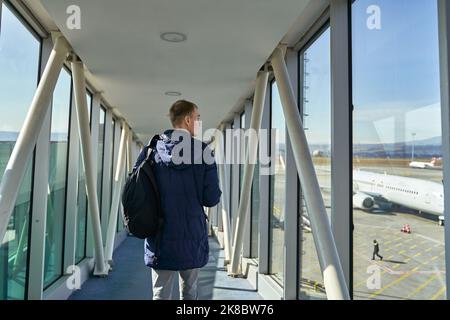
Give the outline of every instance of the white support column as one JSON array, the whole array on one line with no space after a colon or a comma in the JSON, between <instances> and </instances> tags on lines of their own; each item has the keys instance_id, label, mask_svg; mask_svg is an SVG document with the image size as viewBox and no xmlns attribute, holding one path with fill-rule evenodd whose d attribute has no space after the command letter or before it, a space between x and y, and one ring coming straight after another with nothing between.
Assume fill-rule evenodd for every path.
<instances>
[{"instance_id":1,"label":"white support column","mask_svg":"<svg viewBox=\"0 0 450 320\"><path fill-rule=\"evenodd\" d=\"M124 175L126 152L126 143L128 136L128 129L127 125L123 121L119 150L119 156L115 172L113 190L113 195L111 204L111 208L108 225L106 243L106 258L112 267L112 261L114 247L114 243L117 227L118 214L120 202L120 197L123 179Z\"/></svg>"},{"instance_id":2,"label":"white support column","mask_svg":"<svg viewBox=\"0 0 450 320\"><path fill-rule=\"evenodd\" d=\"M229 274L236 275L242 271L239 268L240 256L243 244L243 238L247 216L249 210L253 178L255 163L257 158L258 144L258 138L256 134L261 127L263 109L265 101L268 77L268 71L259 71L256 80L256 85L254 97L253 110L251 120L250 129L255 130L255 134L250 134L248 147L244 169L242 189L240 198L233 244L231 267Z\"/></svg>"},{"instance_id":3,"label":"white support column","mask_svg":"<svg viewBox=\"0 0 450 320\"><path fill-rule=\"evenodd\" d=\"M103 192L102 203L101 224L102 230L102 238L106 239L106 234L108 226L108 216L110 211L111 203L111 186L113 178L112 176L111 169L113 158L111 155L112 151L112 143L114 135L112 123L112 114L111 110L107 110L105 118L105 135L104 148L103 177L102 188Z\"/></svg>"},{"instance_id":4,"label":"white support column","mask_svg":"<svg viewBox=\"0 0 450 320\"><path fill-rule=\"evenodd\" d=\"M45 242L48 192L49 178L50 132L51 128L51 107L52 103L50 99L44 122L39 134L36 144L32 191L32 216L30 220L31 236L28 242L29 259L28 278L28 290L27 294L29 300L42 300L43 296L43 288L45 257ZM48 61L53 46L51 38L46 38L42 44L42 57L41 65L45 67L45 62ZM18 256L24 251L18 250ZM40 73L44 71L42 66Z\"/></svg>"},{"instance_id":5,"label":"white support column","mask_svg":"<svg viewBox=\"0 0 450 320\"><path fill-rule=\"evenodd\" d=\"M119 118L116 118L116 122L114 134L115 134L114 143L114 147L112 175L111 202L111 204L113 200L114 188L114 179L119 160L119 150L121 138L123 124ZM116 233L117 233L119 225L119 217L122 213L122 206L119 200L119 207L118 212L116 218L117 221L116 226ZM126 160L123 164L125 167L125 164ZM109 225L109 219L108 221L108 227ZM125 153L126 151L126 146L125 148Z\"/></svg>"},{"instance_id":6,"label":"white support column","mask_svg":"<svg viewBox=\"0 0 450 320\"><path fill-rule=\"evenodd\" d=\"M4 238L8 222L12 213L17 197L18 191L28 163L31 158L35 146L49 108L53 92L62 67L69 50L69 44L61 35L57 35L53 49L41 79L37 88L24 123L5 170L0 186L0 239Z\"/></svg>"},{"instance_id":7,"label":"white support column","mask_svg":"<svg viewBox=\"0 0 450 320\"><path fill-rule=\"evenodd\" d=\"M286 132L286 161L285 203L284 236L284 277L283 296L284 300L297 300L299 284L299 273L297 269L299 252L298 239L299 228L298 219L299 215L298 208L298 178L291 140L288 132ZM294 96L298 96L298 52L287 49L286 63L291 81L292 87L294 91Z\"/></svg>"},{"instance_id":8,"label":"white support column","mask_svg":"<svg viewBox=\"0 0 450 320\"><path fill-rule=\"evenodd\" d=\"M99 120L101 95L98 93L92 95L91 113L90 122L90 138L92 147L93 171L95 173L93 177L95 186L97 192L97 169L98 165L97 161L98 147L99 125ZM95 254L94 233L92 224L87 224L86 245L86 257L93 257ZM99 217L101 217L100 195L98 193L97 195L99 211ZM89 207L88 208L88 216L92 215L91 214Z\"/></svg>"},{"instance_id":9,"label":"white support column","mask_svg":"<svg viewBox=\"0 0 450 320\"><path fill-rule=\"evenodd\" d=\"M230 165L231 169L231 176L230 180L231 186L230 185L231 201L230 207L231 213L231 223L232 227L231 234L231 238L232 242L235 232L237 223L239 202L239 196L240 168L239 162L240 160L240 145L241 141L240 136L240 114L235 112L233 123L233 133L231 139L232 156Z\"/></svg>"},{"instance_id":10,"label":"white support column","mask_svg":"<svg viewBox=\"0 0 450 320\"><path fill-rule=\"evenodd\" d=\"M72 94L72 100L70 120L70 129L68 157L68 166L66 206L65 231L64 269L66 271L68 267L75 264L76 249L77 243L77 227L78 205L77 201L78 199L78 189L79 157L80 148L78 130L78 122L74 95Z\"/></svg>"},{"instance_id":11,"label":"white support column","mask_svg":"<svg viewBox=\"0 0 450 320\"><path fill-rule=\"evenodd\" d=\"M224 153L225 147L222 133L215 136L215 153L218 165L220 187L222 191L221 202L221 214L223 230L224 237L225 265L230 261L231 253L231 226L229 216L229 200L228 189L226 181L226 161ZM222 130L223 126L219 129Z\"/></svg>"},{"instance_id":12,"label":"white support column","mask_svg":"<svg viewBox=\"0 0 450 320\"><path fill-rule=\"evenodd\" d=\"M252 182L252 187L250 191L250 203L245 224L244 236L242 253L244 258L251 258L251 216L252 202L253 180ZM251 127L251 119L253 103L250 99L245 104L245 123L244 125L247 130ZM243 150L248 150L249 143L248 139L245 145L245 138L243 142L244 146Z\"/></svg>"},{"instance_id":13,"label":"white support column","mask_svg":"<svg viewBox=\"0 0 450 320\"><path fill-rule=\"evenodd\" d=\"M302 189L305 195L306 202L311 223L312 231L324 280L325 287L328 299L350 299L341 265L326 211L318 182L314 169L306 138L295 97L290 82L289 76L284 59L283 49L278 48L274 51L271 61L278 87L284 115L285 116L287 129L289 134Z\"/></svg>"},{"instance_id":14,"label":"white support column","mask_svg":"<svg viewBox=\"0 0 450 320\"><path fill-rule=\"evenodd\" d=\"M232 126L231 122L226 123L224 128L226 136L224 142L224 168L228 199L227 197L227 205L226 209L229 217L230 229L229 227L230 246L230 250L229 252L231 256L232 235L233 230L232 227L232 208L231 204L232 200L232 167L231 160L233 155L232 150ZM225 261L227 265L232 259L230 255L230 259Z\"/></svg>"},{"instance_id":15,"label":"white support column","mask_svg":"<svg viewBox=\"0 0 450 320\"><path fill-rule=\"evenodd\" d=\"M208 236L212 236L212 219L213 207L210 207L206 208L206 214L208 218L207 223L207 230Z\"/></svg>"},{"instance_id":16,"label":"white support column","mask_svg":"<svg viewBox=\"0 0 450 320\"><path fill-rule=\"evenodd\" d=\"M223 221L222 216L223 210L227 210L223 206L224 202L225 203L223 199L224 195L224 191L226 191L227 190L222 187L227 185L225 179L224 181L220 181L221 185L222 195L221 200L218 205L218 215L217 228L218 232L223 232ZM224 146L225 132L225 125L221 125L219 128L222 134L220 140L216 137L214 144L216 147L220 144L221 145L223 149L221 149L222 153L221 158L217 158L219 159L223 159L224 161L225 144ZM225 164L218 164L218 170L224 169L223 173L224 171L225 173ZM224 180L226 175L224 173ZM220 172L219 170L219 174L220 176Z\"/></svg>"},{"instance_id":17,"label":"white support column","mask_svg":"<svg viewBox=\"0 0 450 320\"><path fill-rule=\"evenodd\" d=\"M331 223L333 234L349 292L352 293L352 276L351 267L352 255L351 248L352 238L351 234L352 216L352 198L353 194L351 177L352 173L352 138L351 134L352 122L352 105L350 73L351 63L350 47L351 41L349 33L349 0L332 0L330 8L331 58L331 134Z\"/></svg>"},{"instance_id":18,"label":"white support column","mask_svg":"<svg viewBox=\"0 0 450 320\"><path fill-rule=\"evenodd\" d=\"M450 296L450 3L445 0L438 0L438 7L439 29L440 74L441 79L441 101L442 135L443 162L444 190L444 213L445 243L446 297L448 300Z\"/></svg>"},{"instance_id":19,"label":"white support column","mask_svg":"<svg viewBox=\"0 0 450 320\"><path fill-rule=\"evenodd\" d=\"M270 205L269 201L270 197L270 182L271 176L266 174L261 176L262 170L269 171L270 169L271 163L264 163L264 159L260 158L259 165L260 172L259 189L260 195L259 218L258 243L258 274L269 274L269 246L270 224ZM266 94L262 117L261 129L266 129L264 139L262 139L262 132L260 135L259 150L260 156L263 149L269 152L271 143L274 144L275 140L270 138L270 131L271 127L270 118L270 100L271 90L266 90ZM261 144L266 141L266 146Z\"/></svg>"},{"instance_id":20,"label":"white support column","mask_svg":"<svg viewBox=\"0 0 450 320\"><path fill-rule=\"evenodd\" d=\"M95 266L94 275L105 276L108 274L108 268L105 262L102 237L101 231L97 191L94 167L94 159L92 153L92 143L90 135L89 119L86 96L86 85L84 73L83 63L77 59L72 60L72 67L74 90L81 145L83 164L86 175L86 189L88 200L88 205L94 237L95 255Z\"/></svg>"},{"instance_id":21,"label":"white support column","mask_svg":"<svg viewBox=\"0 0 450 320\"><path fill-rule=\"evenodd\" d=\"M127 173L131 171L133 166L133 162L132 147L133 142L132 137L131 130L129 136L128 134L127 145L127 153L126 157L127 161L127 169L126 167Z\"/></svg>"}]
</instances>

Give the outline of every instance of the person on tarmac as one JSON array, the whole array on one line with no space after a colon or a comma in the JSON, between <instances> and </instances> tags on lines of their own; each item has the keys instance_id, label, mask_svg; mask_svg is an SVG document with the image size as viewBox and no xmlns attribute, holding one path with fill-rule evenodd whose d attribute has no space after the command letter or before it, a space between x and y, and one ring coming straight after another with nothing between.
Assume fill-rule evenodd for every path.
<instances>
[{"instance_id":1,"label":"person on tarmac","mask_svg":"<svg viewBox=\"0 0 450 320\"><path fill-rule=\"evenodd\" d=\"M375 260L375 256L376 256L381 260L383 260L383 258L379 253L379 245L377 241L378 240L373 240L374 247L373 252L372 260Z\"/></svg>"}]
</instances>

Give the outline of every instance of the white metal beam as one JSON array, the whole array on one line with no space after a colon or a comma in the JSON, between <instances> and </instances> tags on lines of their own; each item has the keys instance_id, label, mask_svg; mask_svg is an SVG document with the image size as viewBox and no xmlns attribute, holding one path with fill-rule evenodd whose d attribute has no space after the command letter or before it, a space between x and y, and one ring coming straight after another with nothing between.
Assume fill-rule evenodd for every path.
<instances>
[{"instance_id":1,"label":"white metal beam","mask_svg":"<svg viewBox=\"0 0 450 320\"><path fill-rule=\"evenodd\" d=\"M257 75L250 129L255 130L255 134L250 134L248 147L244 169L242 188L240 198L235 231L234 236L230 275L236 275L240 273L239 266L240 256L243 244L243 237L245 229L245 224L249 210L255 163L254 163L257 158L258 144L258 138L256 134L261 129L262 116L266 93L268 78L268 71L260 71Z\"/></svg>"},{"instance_id":2,"label":"white metal beam","mask_svg":"<svg viewBox=\"0 0 450 320\"><path fill-rule=\"evenodd\" d=\"M51 126L51 100L36 144L35 162L33 175L32 196L33 194L32 205L32 220L31 217L29 223L31 230L31 237L28 242L29 258L28 283L28 291L27 295L29 300L42 300L43 296L44 269L45 261L45 242L47 211L48 190L49 180L49 167L50 141L49 141ZM45 66L46 62L50 56L53 44L51 38L47 38L42 43L42 55L41 66ZM24 251L18 250L18 255ZM42 67L41 73L44 71Z\"/></svg>"},{"instance_id":3,"label":"white metal beam","mask_svg":"<svg viewBox=\"0 0 450 320\"><path fill-rule=\"evenodd\" d=\"M252 187L250 191L250 203L247 215L246 216L243 245L242 253L244 258L250 258L251 256L251 212L252 204L253 180L252 182ZM245 104L245 122L244 127L248 130L251 126L251 119L253 103L251 100L247 100ZM249 141L247 139L247 144L245 140L242 143L243 146L242 151L245 156L245 150L248 150ZM256 164L255 167L256 169Z\"/></svg>"},{"instance_id":4,"label":"white metal beam","mask_svg":"<svg viewBox=\"0 0 450 320\"><path fill-rule=\"evenodd\" d=\"M119 156L116 168L115 173L113 184L113 195L111 203L111 210L109 215L109 219L107 233L105 253L106 258L112 267L112 259L114 247L114 242L117 229L117 221L120 202L120 196L124 174L127 147L126 147L129 131L127 126L123 121L119 150L118 152Z\"/></svg>"},{"instance_id":5,"label":"white metal beam","mask_svg":"<svg viewBox=\"0 0 450 320\"><path fill-rule=\"evenodd\" d=\"M263 170L268 171L273 163L264 163L260 157L259 162L260 177L259 184L260 197L259 216L258 245L258 274L269 274L269 250L270 206L269 202L270 196L270 175L261 175ZM261 155L261 149L269 151L272 143L273 146L275 142L270 133L271 126L270 119L270 102L271 90L266 90L266 95L262 118L261 128L266 130L264 140L261 132L259 146ZM266 145L261 145L264 141Z\"/></svg>"},{"instance_id":6,"label":"white metal beam","mask_svg":"<svg viewBox=\"0 0 450 320\"><path fill-rule=\"evenodd\" d=\"M297 168L308 209L312 230L326 289L328 299L350 299L341 265L326 211L309 149L299 112L296 100L292 89L284 58L283 50L279 47L274 51L271 62L279 90L281 102L292 147Z\"/></svg>"},{"instance_id":7,"label":"white metal beam","mask_svg":"<svg viewBox=\"0 0 450 320\"><path fill-rule=\"evenodd\" d=\"M129 136L128 134L127 145L127 153L126 157L127 161L127 169L126 167L127 173L131 171L133 166L133 160L132 145L133 143L131 131L130 132Z\"/></svg>"},{"instance_id":8,"label":"white metal beam","mask_svg":"<svg viewBox=\"0 0 450 320\"><path fill-rule=\"evenodd\" d=\"M103 175L102 188L103 192L102 203L101 224L102 230L102 238L106 238L106 234L108 226L108 216L110 211L111 203L111 186L113 178L112 175L111 168L113 160L112 153L112 149L113 145L114 135L112 123L112 114L111 110L106 110L105 123L104 157L103 166Z\"/></svg>"},{"instance_id":9,"label":"white metal beam","mask_svg":"<svg viewBox=\"0 0 450 320\"><path fill-rule=\"evenodd\" d=\"M222 214L223 210L226 210L226 208L223 208L223 203L224 191L223 186L226 186L226 181L222 182L220 180L222 192L221 201L218 203L217 208L218 212L217 213L217 231L219 232L223 232L223 223ZM222 137L219 141L217 136L215 138L214 145L216 149L219 144L223 147L222 152L221 158L216 158L219 159L224 159L225 146L224 145L225 130L225 126L224 124L219 127L219 131L220 129ZM226 166L223 164L219 164L218 162L217 166L219 171L222 169L221 166ZM225 173L223 178L225 179ZM220 175L220 171L219 172L219 177ZM223 245L222 242L221 245ZM229 260L229 255L228 258Z\"/></svg>"},{"instance_id":10,"label":"white metal beam","mask_svg":"<svg viewBox=\"0 0 450 320\"><path fill-rule=\"evenodd\" d=\"M240 114L235 112L233 122L233 128L231 137L230 141L231 147L231 161L229 165L231 169L230 186L230 198L231 202L230 206L231 222L232 229L231 232L231 240L233 240L237 223L239 200L240 166L239 164L241 160L241 151L240 146L241 142L240 129Z\"/></svg>"},{"instance_id":11,"label":"white metal beam","mask_svg":"<svg viewBox=\"0 0 450 320\"><path fill-rule=\"evenodd\" d=\"M100 103L101 97L100 93L92 94L91 105L87 108L91 110L90 125L90 137L92 148L92 157L93 161L92 166L93 172L95 173L93 177L97 192L97 165L98 144L99 128L99 123ZM86 255L90 257L94 256L94 233L92 224L88 223L86 230L87 230L86 237ZM99 208L99 217L101 216L100 195L101 194L97 194L97 198L99 202L98 206ZM88 208L88 216L92 215L91 214L89 207Z\"/></svg>"},{"instance_id":12,"label":"white metal beam","mask_svg":"<svg viewBox=\"0 0 450 320\"><path fill-rule=\"evenodd\" d=\"M297 300L299 284L299 273L297 269L298 261L298 257L301 253L298 247L298 238L299 228L298 219L299 215L298 208L298 178L294 155L289 133L286 131L286 160L285 158L286 168L285 196L284 227L284 254L283 252L284 261L283 265L284 273L283 300ZM287 50L286 63L295 96L298 96L298 51Z\"/></svg>"},{"instance_id":13,"label":"white metal beam","mask_svg":"<svg viewBox=\"0 0 450 320\"><path fill-rule=\"evenodd\" d=\"M221 202L221 215L224 238L225 264L226 264L230 261L231 253L231 227L229 215L229 202L228 189L226 181L226 161L224 153L225 147L223 136L222 134L218 134L215 138L215 146L216 144L215 152L216 158L220 160L217 161L218 165L219 177L220 186L222 191ZM223 126L219 129L222 130Z\"/></svg>"},{"instance_id":14,"label":"white metal beam","mask_svg":"<svg viewBox=\"0 0 450 320\"><path fill-rule=\"evenodd\" d=\"M442 150L443 148L443 163L444 191L445 241L446 296L448 300L450 296L450 236L450 3L445 0L438 0L438 7L439 31L440 72L441 92Z\"/></svg>"},{"instance_id":15,"label":"white metal beam","mask_svg":"<svg viewBox=\"0 0 450 320\"><path fill-rule=\"evenodd\" d=\"M352 190L352 157L351 152L352 138L351 134L352 122L350 75L351 62L350 47L351 41L349 33L349 0L331 0L330 12L331 64L331 170L331 222L333 234L348 288L352 291L351 284L351 268L352 252L350 251L352 238L351 234Z\"/></svg>"},{"instance_id":16,"label":"white metal beam","mask_svg":"<svg viewBox=\"0 0 450 320\"><path fill-rule=\"evenodd\" d=\"M105 262L102 237L100 223L99 208L98 204L97 189L95 182L94 160L92 153L92 143L90 135L89 119L86 96L86 86L83 63L76 58L72 62L72 66L74 90L76 108L77 112L82 155L83 163L86 176L86 191L88 199L88 204L94 237L95 253L95 266L94 275L103 276L108 274L108 268Z\"/></svg>"},{"instance_id":17,"label":"white metal beam","mask_svg":"<svg viewBox=\"0 0 450 320\"><path fill-rule=\"evenodd\" d=\"M22 181L28 163L32 155L40 132L47 114L54 89L62 67L69 50L69 43L60 35L55 36L55 43L47 64L32 101L30 107L14 148L7 165L0 185L0 239L4 238L8 222L12 213L16 200L21 181Z\"/></svg>"},{"instance_id":18,"label":"white metal beam","mask_svg":"<svg viewBox=\"0 0 450 320\"><path fill-rule=\"evenodd\" d=\"M76 264L75 263L76 250L77 242L77 227L78 205L77 201L78 199L78 180L80 152L78 129L78 123L74 96L72 93L71 99L72 105L70 119L70 130L68 155L69 159L68 163L67 188L66 207L65 230L64 266L66 271L69 266ZM72 92L73 94L73 86L72 88Z\"/></svg>"}]
</instances>

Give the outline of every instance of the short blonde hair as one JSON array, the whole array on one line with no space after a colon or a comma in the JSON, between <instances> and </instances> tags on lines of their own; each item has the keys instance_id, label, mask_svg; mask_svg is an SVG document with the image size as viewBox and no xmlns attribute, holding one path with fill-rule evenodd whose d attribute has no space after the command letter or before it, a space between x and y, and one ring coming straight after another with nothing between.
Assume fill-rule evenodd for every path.
<instances>
[{"instance_id":1,"label":"short blonde hair","mask_svg":"<svg viewBox=\"0 0 450 320\"><path fill-rule=\"evenodd\" d=\"M186 115L190 115L194 110L198 108L195 104L189 101L185 100L177 100L170 108L169 113L169 117L173 127L179 124L181 124L180 123Z\"/></svg>"}]
</instances>

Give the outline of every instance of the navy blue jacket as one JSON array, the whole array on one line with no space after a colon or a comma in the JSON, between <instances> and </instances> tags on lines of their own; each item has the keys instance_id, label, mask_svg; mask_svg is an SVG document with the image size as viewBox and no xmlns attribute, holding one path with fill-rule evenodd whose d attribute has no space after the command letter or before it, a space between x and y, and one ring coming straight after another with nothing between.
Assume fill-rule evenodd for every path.
<instances>
[{"instance_id":1,"label":"navy blue jacket","mask_svg":"<svg viewBox=\"0 0 450 320\"><path fill-rule=\"evenodd\" d=\"M151 156L155 161L154 171L159 189L164 220L160 241L157 264L155 264L155 254L157 250L155 239L149 238L145 239L145 264L150 267L163 270L184 270L203 267L208 262L209 250L206 216L203 207L213 207L220 201L221 191L219 187L216 163L204 160L203 154L212 154L211 149L204 143L191 137L186 131L178 130L168 130L164 132L165 139L158 142ZM145 147L137 161L137 165L147 156ZM191 150L191 155L183 154L186 150ZM189 149L184 149L180 152L181 148L190 145Z\"/></svg>"}]
</instances>

